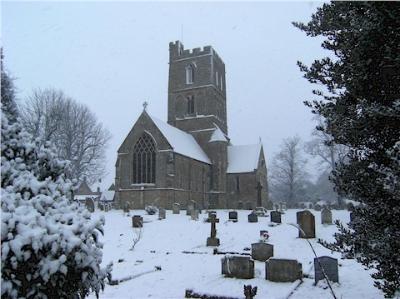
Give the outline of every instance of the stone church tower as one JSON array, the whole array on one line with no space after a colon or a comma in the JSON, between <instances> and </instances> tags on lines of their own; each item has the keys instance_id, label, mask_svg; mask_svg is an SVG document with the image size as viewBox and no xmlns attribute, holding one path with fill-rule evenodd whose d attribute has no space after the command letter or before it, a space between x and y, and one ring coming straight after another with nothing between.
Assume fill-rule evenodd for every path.
<instances>
[{"instance_id":1,"label":"stone church tower","mask_svg":"<svg viewBox=\"0 0 400 299\"><path fill-rule=\"evenodd\" d=\"M120 207L128 204L133 208L143 208L151 203L171 210L172 203L179 203L183 209L190 203L202 208L251 208L267 205L268 197L267 171L262 143L239 146L232 145L228 135L225 66L221 58L211 46L186 50L180 41L169 43L168 113L167 123L150 115L145 108L118 150L118 156L116 164L115 197Z\"/></svg>"}]
</instances>

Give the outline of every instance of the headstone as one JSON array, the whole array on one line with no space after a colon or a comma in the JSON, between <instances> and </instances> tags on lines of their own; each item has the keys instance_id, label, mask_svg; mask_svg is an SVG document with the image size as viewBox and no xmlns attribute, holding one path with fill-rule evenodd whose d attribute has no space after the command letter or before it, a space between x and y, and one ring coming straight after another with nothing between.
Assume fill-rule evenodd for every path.
<instances>
[{"instance_id":1,"label":"headstone","mask_svg":"<svg viewBox=\"0 0 400 299\"><path fill-rule=\"evenodd\" d=\"M159 211L159 215L158 219L161 220L166 218L166 210L163 208L159 208L158 213Z\"/></svg>"},{"instance_id":2,"label":"headstone","mask_svg":"<svg viewBox=\"0 0 400 299\"><path fill-rule=\"evenodd\" d=\"M207 238L207 246L219 246L220 244L220 240L217 238L216 237L217 232L216 227L216 223L219 223L219 219L216 216L216 214L211 214L211 218L210 216L209 221L211 224L211 232L210 237Z\"/></svg>"},{"instance_id":3,"label":"headstone","mask_svg":"<svg viewBox=\"0 0 400 299\"><path fill-rule=\"evenodd\" d=\"M253 212L249 214L248 217L248 222L250 223L254 223L258 222L258 216L254 213Z\"/></svg>"},{"instance_id":4,"label":"headstone","mask_svg":"<svg viewBox=\"0 0 400 299\"><path fill-rule=\"evenodd\" d=\"M251 247L251 257L255 260L261 261L265 261L269 259L269 258L273 256L273 246L274 245L262 242L261 242L257 243L253 243Z\"/></svg>"},{"instance_id":5,"label":"headstone","mask_svg":"<svg viewBox=\"0 0 400 299\"><path fill-rule=\"evenodd\" d=\"M314 206L314 210L317 211L321 211L321 206L319 204L315 204Z\"/></svg>"},{"instance_id":6,"label":"headstone","mask_svg":"<svg viewBox=\"0 0 400 299\"><path fill-rule=\"evenodd\" d=\"M180 214L180 205L179 203L175 203L172 205L173 213L174 214Z\"/></svg>"},{"instance_id":7,"label":"headstone","mask_svg":"<svg viewBox=\"0 0 400 299\"><path fill-rule=\"evenodd\" d=\"M91 198L86 198L85 201L85 205L87 209L91 212L94 212L95 209L94 202Z\"/></svg>"},{"instance_id":8,"label":"headstone","mask_svg":"<svg viewBox=\"0 0 400 299\"><path fill-rule=\"evenodd\" d=\"M254 261L249 258L251 257L241 256L226 256L221 259L222 265L222 274L228 277L232 277L242 279L250 279L254 278Z\"/></svg>"},{"instance_id":9,"label":"headstone","mask_svg":"<svg viewBox=\"0 0 400 299\"><path fill-rule=\"evenodd\" d=\"M134 215L132 218L132 227L137 228L143 227L143 217L138 215Z\"/></svg>"},{"instance_id":10,"label":"headstone","mask_svg":"<svg viewBox=\"0 0 400 299\"><path fill-rule=\"evenodd\" d=\"M331 210L330 210L326 208L324 208L323 210L322 208L321 215L321 223L324 224L332 224L332 214Z\"/></svg>"},{"instance_id":11,"label":"headstone","mask_svg":"<svg viewBox=\"0 0 400 299\"><path fill-rule=\"evenodd\" d=\"M266 230L260 230L260 242L267 242L267 241L269 238L269 232Z\"/></svg>"},{"instance_id":12,"label":"headstone","mask_svg":"<svg viewBox=\"0 0 400 299\"><path fill-rule=\"evenodd\" d=\"M188 204L186 211L186 215L190 216L191 214L191 212L194 208L193 204Z\"/></svg>"},{"instance_id":13,"label":"headstone","mask_svg":"<svg viewBox=\"0 0 400 299\"><path fill-rule=\"evenodd\" d=\"M271 211L270 214L270 221L276 223L281 223L281 212L277 211Z\"/></svg>"},{"instance_id":14,"label":"headstone","mask_svg":"<svg viewBox=\"0 0 400 299\"><path fill-rule=\"evenodd\" d=\"M230 211L229 214L229 220L235 222L239 221L238 220L238 212L236 211Z\"/></svg>"},{"instance_id":15,"label":"headstone","mask_svg":"<svg viewBox=\"0 0 400 299\"><path fill-rule=\"evenodd\" d=\"M302 265L295 260L285 259L280 259L270 258L266 263L266 269L265 267L266 275L266 279L271 281L278 282L292 282L298 279L302 279Z\"/></svg>"},{"instance_id":16,"label":"headstone","mask_svg":"<svg viewBox=\"0 0 400 299\"><path fill-rule=\"evenodd\" d=\"M339 282L338 271L338 260L334 258L327 256L323 256L318 258L314 258L315 281L315 285L320 280L324 280L324 276L321 267L322 266L327 277L330 281L335 282Z\"/></svg>"},{"instance_id":17,"label":"headstone","mask_svg":"<svg viewBox=\"0 0 400 299\"><path fill-rule=\"evenodd\" d=\"M310 211L306 210L305 211L301 211L297 212L296 217L297 215L297 224L300 226L301 230L299 230L299 238L315 238L315 217Z\"/></svg>"},{"instance_id":18,"label":"headstone","mask_svg":"<svg viewBox=\"0 0 400 299\"><path fill-rule=\"evenodd\" d=\"M191 220L198 220L199 218L199 211L195 209L194 208L191 212Z\"/></svg>"},{"instance_id":19,"label":"headstone","mask_svg":"<svg viewBox=\"0 0 400 299\"><path fill-rule=\"evenodd\" d=\"M211 222L208 220L210 220L212 216L210 215L215 214L213 215L217 216L217 212L215 211L208 211L208 217L206 221L209 222Z\"/></svg>"}]
</instances>

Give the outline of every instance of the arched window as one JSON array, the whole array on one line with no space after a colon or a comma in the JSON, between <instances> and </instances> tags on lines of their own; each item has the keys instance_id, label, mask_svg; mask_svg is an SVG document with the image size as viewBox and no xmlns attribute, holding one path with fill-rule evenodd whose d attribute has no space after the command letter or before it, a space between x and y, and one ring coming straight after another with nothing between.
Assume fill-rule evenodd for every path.
<instances>
[{"instance_id":1,"label":"arched window","mask_svg":"<svg viewBox=\"0 0 400 299\"><path fill-rule=\"evenodd\" d=\"M155 183L156 165L156 151L154 142L151 136L145 133L138 139L134 147L133 160L133 183L136 184L151 183Z\"/></svg>"},{"instance_id":2,"label":"arched window","mask_svg":"<svg viewBox=\"0 0 400 299\"><path fill-rule=\"evenodd\" d=\"M194 81L194 69L193 65L189 64L191 65L186 66L186 84L192 84Z\"/></svg>"},{"instance_id":3,"label":"arched window","mask_svg":"<svg viewBox=\"0 0 400 299\"><path fill-rule=\"evenodd\" d=\"M187 97L187 114L189 115L193 115L195 111L194 97L195 96L191 95Z\"/></svg>"}]
</instances>

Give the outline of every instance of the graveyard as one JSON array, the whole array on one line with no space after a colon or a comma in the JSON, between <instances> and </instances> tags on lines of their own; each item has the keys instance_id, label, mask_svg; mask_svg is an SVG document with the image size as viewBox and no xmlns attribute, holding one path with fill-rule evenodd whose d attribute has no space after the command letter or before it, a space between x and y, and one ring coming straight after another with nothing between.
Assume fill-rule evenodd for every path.
<instances>
[{"instance_id":1,"label":"graveyard","mask_svg":"<svg viewBox=\"0 0 400 299\"><path fill-rule=\"evenodd\" d=\"M325 257L320 261L337 261L337 271L326 268L326 273L333 279L330 283L337 298L383 298L383 293L374 287L369 271L352 259L341 259L338 253L332 252L317 243L318 237L331 242L337 226L330 224L321 224L321 211L309 210L315 218L315 238L300 238L298 229L292 225L297 223L299 210L285 210L279 220L275 214L274 222L270 222L270 216L257 218L257 223L252 217L248 217L250 210L237 210L237 222L228 219L230 210L215 210L216 219L206 222L209 216L206 211L196 214L181 210L179 214L174 214L172 210L162 210L160 214L149 215L143 210L132 210L128 213L116 209L106 212L95 210L93 217L105 217L105 232L103 238L103 267L113 261L112 285L106 285L105 291L100 293L100 298L185 298L185 292L189 290L195 293L236 298L244 298L243 285L257 286L257 295L253 298L333 298L326 282L322 279L315 285L315 269L317 269L317 278L321 279L321 272L318 264L314 265L314 254L308 242L312 244L318 257ZM347 210L332 210L332 221L338 219L346 223L351 219ZM239 269L246 278L235 278L235 267L232 258L240 260L246 264L245 269ZM220 246L207 246L208 238L218 239ZM279 269L281 263L286 263L284 272L280 273ZM268 235L264 242L260 242L260 230L263 236ZM252 253L252 248L265 251ZM290 266L295 270L287 276ZM302 274L296 272L300 265ZM266 280L266 268L270 269ZM211 231L214 225L217 231Z\"/></svg>"}]
</instances>

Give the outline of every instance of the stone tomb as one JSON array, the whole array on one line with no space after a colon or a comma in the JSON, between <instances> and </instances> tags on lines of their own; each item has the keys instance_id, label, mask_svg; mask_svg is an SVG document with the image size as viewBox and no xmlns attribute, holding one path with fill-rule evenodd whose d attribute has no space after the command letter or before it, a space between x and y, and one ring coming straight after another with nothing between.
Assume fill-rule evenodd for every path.
<instances>
[{"instance_id":1,"label":"stone tomb","mask_svg":"<svg viewBox=\"0 0 400 299\"><path fill-rule=\"evenodd\" d=\"M302 279L302 265L297 260L285 259L280 259L270 258L266 263L266 269L265 267L266 275L266 279L271 281L278 282L292 282L298 279Z\"/></svg>"},{"instance_id":2,"label":"stone tomb","mask_svg":"<svg viewBox=\"0 0 400 299\"><path fill-rule=\"evenodd\" d=\"M143 227L143 217L139 215L134 215L132 218L132 227L136 228L140 228Z\"/></svg>"},{"instance_id":3,"label":"stone tomb","mask_svg":"<svg viewBox=\"0 0 400 299\"><path fill-rule=\"evenodd\" d=\"M251 257L255 260L261 261L265 261L269 259L269 258L273 256L273 246L274 245L262 242L261 242L257 243L253 243L251 246Z\"/></svg>"},{"instance_id":4,"label":"stone tomb","mask_svg":"<svg viewBox=\"0 0 400 299\"><path fill-rule=\"evenodd\" d=\"M86 198L85 201L85 206L90 212L94 212L95 208L95 205L93 199L89 198Z\"/></svg>"},{"instance_id":5,"label":"stone tomb","mask_svg":"<svg viewBox=\"0 0 400 299\"><path fill-rule=\"evenodd\" d=\"M180 214L180 204L178 203L174 203L172 206L173 214Z\"/></svg>"},{"instance_id":6,"label":"stone tomb","mask_svg":"<svg viewBox=\"0 0 400 299\"><path fill-rule=\"evenodd\" d=\"M230 277L242 279L250 279L254 278L254 261L250 257L242 256L226 256L221 259L222 265L222 274L226 276L226 277Z\"/></svg>"},{"instance_id":7,"label":"stone tomb","mask_svg":"<svg viewBox=\"0 0 400 299\"><path fill-rule=\"evenodd\" d=\"M163 208L159 208L158 213L159 211L159 214L158 219L161 220L165 219L166 217L166 210Z\"/></svg>"},{"instance_id":8,"label":"stone tomb","mask_svg":"<svg viewBox=\"0 0 400 299\"><path fill-rule=\"evenodd\" d=\"M271 211L270 214L270 221L276 223L281 223L281 212L277 211Z\"/></svg>"},{"instance_id":9,"label":"stone tomb","mask_svg":"<svg viewBox=\"0 0 400 299\"><path fill-rule=\"evenodd\" d=\"M258 216L254 213L253 212L249 214L248 217L248 222L250 223L254 223L258 222Z\"/></svg>"},{"instance_id":10,"label":"stone tomb","mask_svg":"<svg viewBox=\"0 0 400 299\"><path fill-rule=\"evenodd\" d=\"M236 211L230 211L229 214L229 221L237 222L238 220L238 212Z\"/></svg>"},{"instance_id":11,"label":"stone tomb","mask_svg":"<svg viewBox=\"0 0 400 299\"><path fill-rule=\"evenodd\" d=\"M320 279L321 280L325 279L322 271L321 266L322 266L327 277L330 281L335 282L339 282L338 269L338 260L334 258L327 256L323 256L318 258L314 258L315 283L316 285Z\"/></svg>"},{"instance_id":12,"label":"stone tomb","mask_svg":"<svg viewBox=\"0 0 400 299\"><path fill-rule=\"evenodd\" d=\"M331 210L327 209L329 208L324 208L323 210L322 208L321 215L321 223L324 224L332 224L332 214Z\"/></svg>"},{"instance_id":13,"label":"stone tomb","mask_svg":"<svg viewBox=\"0 0 400 299\"><path fill-rule=\"evenodd\" d=\"M301 229L300 231L299 229L299 238L315 238L315 217L310 211L306 210L304 211L300 211L296 213L297 219L297 223Z\"/></svg>"}]
</instances>

